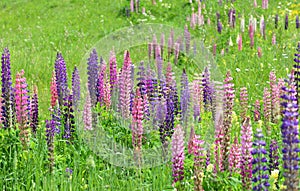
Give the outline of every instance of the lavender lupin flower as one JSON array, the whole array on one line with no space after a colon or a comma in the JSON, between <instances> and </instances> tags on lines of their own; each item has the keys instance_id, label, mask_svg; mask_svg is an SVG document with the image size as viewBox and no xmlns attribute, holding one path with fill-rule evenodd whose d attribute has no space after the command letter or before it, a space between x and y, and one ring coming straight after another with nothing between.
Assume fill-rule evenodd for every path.
<instances>
[{"instance_id":1,"label":"lavender lupin flower","mask_svg":"<svg viewBox=\"0 0 300 191\"><path fill-rule=\"evenodd\" d=\"M74 107L77 111L78 107L78 106L80 99L81 96L80 95L81 91L80 93L80 79L79 72L76 66L75 65L74 70L72 74L72 91L73 97Z\"/></svg>"},{"instance_id":2,"label":"lavender lupin flower","mask_svg":"<svg viewBox=\"0 0 300 191\"><path fill-rule=\"evenodd\" d=\"M288 14L286 14L285 19L285 30L288 30Z\"/></svg>"},{"instance_id":3,"label":"lavender lupin flower","mask_svg":"<svg viewBox=\"0 0 300 191\"><path fill-rule=\"evenodd\" d=\"M13 127L14 115L13 111L14 109L13 107L14 105L12 101L13 94L12 89L11 66L10 68L10 54L8 49L6 48L5 48L2 55L2 76L1 74L2 80L2 110L1 108L2 116L2 120L1 120L5 129L8 128Z\"/></svg>"},{"instance_id":4,"label":"lavender lupin flower","mask_svg":"<svg viewBox=\"0 0 300 191\"><path fill-rule=\"evenodd\" d=\"M279 169L279 156L278 152L279 148L277 141L273 139L271 142L269 149L269 172L270 174L273 170L278 169Z\"/></svg>"},{"instance_id":5,"label":"lavender lupin flower","mask_svg":"<svg viewBox=\"0 0 300 191\"><path fill-rule=\"evenodd\" d=\"M94 107L97 103L96 88L97 90L96 85L98 73L99 70L98 57L97 53L95 49L92 49L94 50L90 53L90 57L88 59L88 68L87 66L88 73L87 71L88 77L88 90L91 98L91 102Z\"/></svg>"},{"instance_id":6,"label":"lavender lupin flower","mask_svg":"<svg viewBox=\"0 0 300 191\"><path fill-rule=\"evenodd\" d=\"M279 18L277 13L275 16L275 22L274 20L275 24L275 29L279 28L278 27L278 22Z\"/></svg>"},{"instance_id":7,"label":"lavender lupin flower","mask_svg":"<svg viewBox=\"0 0 300 191\"><path fill-rule=\"evenodd\" d=\"M173 184L174 184L179 181L182 181L184 177L184 157L185 159L184 150L184 139L183 135L184 133L182 129L181 125L178 124L175 129L174 133L172 137L172 167Z\"/></svg>"},{"instance_id":8,"label":"lavender lupin flower","mask_svg":"<svg viewBox=\"0 0 300 191\"><path fill-rule=\"evenodd\" d=\"M34 91L33 95L31 99L30 116L30 126L33 133L35 135L37 130L39 121L38 116L39 116L38 103L38 99L37 86L34 86Z\"/></svg>"},{"instance_id":9,"label":"lavender lupin flower","mask_svg":"<svg viewBox=\"0 0 300 191\"><path fill-rule=\"evenodd\" d=\"M221 35L222 29L222 24L220 20L218 20L217 27L218 34L219 32Z\"/></svg>"},{"instance_id":10,"label":"lavender lupin flower","mask_svg":"<svg viewBox=\"0 0 300 191\"><path fill-rule=\"evenodd\" d=\"M75 124L74 115L73 102L73 98L72 94L70 94L65 101L63 117L64 121L64 135L63 137L68 140L72 141L74 139L75 135Z\"/></svg>"},{"instance_id":11,"label":"lavender lupin flower","mask_svg":"<svg viewBox=\"0 0 300 191\"><path fill-rule=\"evenodd\" d=\"M300 78L300 42L298 42L298 46L296 50L297 50L298 53L295 53L295 57L294 60L295 64L293 65L294 73L294 77L296 85L296 89L298 93L296 95L299 100L299 94Z\"/></svg>"},{"instance_id":12,"label":"lavender lupin flower","mask_svg":"<svg viewBox=\"0 0 300 191\"><path fill-rule=\"evenodd\" d=\"M190 99L190 93L189 89L188 78L186 73L184 69L182 74L181 81L181 102L180 100L181 105L181 109L182 113L181 112L183 124L186 124L187 122L188 115L188 111Z\"/></svg>"},{"instance_id":13,"label":"lavender lupin flower","mask_svg":"<svg viewBox=\"0 0 300 191\"><path fill-rule=\"evenodd\" d=\"M211 110L212 105L212 101L213 91L212 84L210 78L210 72L208 67L206 67L203 73L202 85L203 87L203 98L204 106L206 110Z\"/></svg>"},{"instance_id":14,"label":"lavender lupin flower","mask_svg":"<svg viewBox=\"0 0 300 191\"><path fill-rule=\"evenodd\" d=\"M252 161L253 167L252 173L254 177L252 179L253 184L254 182L253 189L254 190L268 190L268 187L270 187L270 183L268 182L269 178L269 174L267 164L267 157L266 159L267 152L264 147L266 146L266 142L263 139L264 137L261 129L257 129L257 133L255 135L256 140L254 141L253 146L254 147L251 151L251 153L253 157Z\"/></svg>"},{"instance_id":15,"label":"lavender lupin flower","mask_svg":"<svg viewBox=\"0 0 300 191\"><path fill-rule=\"evenodd\" d=\"M299 154L300 150L299 145L299 141L298 134L299 136L298 123L298 107L296 95L297 94L295 84L293 72L292 73L287 81L287 85L281 89L285 90L285 94L281 97L283 98L282 105L284 109L282 113L283 115L281 128L283 147L282 151L283 155L283 165L284 171L283 175L285 178L284 186L285 185L287 190L292 191L299 190L299 159L300 161Z\"/></svg>"},{"instance_id":16,"label":"lavender lupin flower","mask_svg":"<svg viewBox=\"0 0 300 191\"><path fill-rule=\"evenodd\" d=\"M67 88L68 90L67 77L66 68L66 64L63 57L61 53L57 53L57 57L55 63L55 69L56 81L58 98L58 102L60 107L62 107L64 104L64 98L65 100L68 94Z\"/></svg>"}]
</instances>

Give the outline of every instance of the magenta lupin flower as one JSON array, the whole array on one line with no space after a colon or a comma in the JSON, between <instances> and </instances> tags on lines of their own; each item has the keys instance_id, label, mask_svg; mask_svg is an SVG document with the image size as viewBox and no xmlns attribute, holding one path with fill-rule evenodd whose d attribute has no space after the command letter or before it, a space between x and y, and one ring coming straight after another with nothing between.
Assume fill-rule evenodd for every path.
<instances>
[{"instance_id":1,"label":"magenta lupin flower","mask_svg":"<svg viewBox=\"0 0 300 191\"><path fill-rule=\"evenodd\" d=\"M112 92L113 90L117 84L118 81L117 76L118 76L117 71L117 65L115 53L112 51L111 50L109 62L110 68L110 87Z\"/></svg>"},{"instance_id":2,"label":"magenta lupin flower","mask_svg":"<svg viewBox=\"0 0 300 191\"><path fill-rule=\"evenodd\" d=\"M183 138L184 133L182 128L181 125L178 124L175 129L172 138L172 168L173 184L174 184L179 181L179 182L183 180L184 176L184 161L185 157L184 152L184 136Z\"/></svg>"},{"instance_id":3,"label":"magenta lupin flower","mask_svg":"<svg viewBox=\"0 0 300 191\"><path fill-rule=\"evenodd\" d=\"M230 172L236 172L236 173L240 172L241 164L241 156L242 158L241 151L241 144L239 144L238 139L238 137L235 137L234 142L231 146L230 149L229 164L229 168Z\"/></svg>"},{"instance_id":4,"label":"magenta lupin flower","mask_svg":"<svg viewBox=\"0 0 300 191\"><path fill-rule=\"evenodd\" d=\"M231 127L232 119L232 114L234 102L235 95L234 92L234 84L232 83L233 77L232 79L231 74L229 70L226 75L226 77L224 81L224 98L223 102L224 114L224 120L223 124L224 140L223 138L222 143L224 150L224 156L223 165L225 170L227 170L229 166L228 165L229 152L230 142Z\"/></svg>"},{"instance_id":5,"label":"magenta lupin flower","mask_svg":"<svg viewBox=\"0 0 300 191\"><path fill-rule=\"evenodd\" d=\"M268 0L262 0L262 9L268 9Z\"/></svg>"},{"instance_id":6,"label":"magenta lupin flower","mask_svg":"<svg viewBox=\"0 0 300 191\"><path fill-rule=\"evenodd\" d=\"M128 119L130 115L130 95L132 87L131 86L132 82L131 81L131 61L129 51L125 51L124 59L124 63L122 69L119 80L120 101L120 110L121 116Z\"/></svg>"},{"instance_id":7,"label":"magenta lupin flower","mask_svg":"<svg viewBox=\"0 0 300 191\"><path fill-rule=\"evenodd\" d=\"M96 85L97 91L97 102L101 104L99 105L102 106L104 105L104 91L105 77L106 65L104 64L102 64L100 70L97 81L97 87Z\"/></svg>"},{"instance_id":8,"label":"magenta lupin flower","mask_svg":"<svg viewBox=\"0 0 300 191\"><path fill-rule=\"evenodd\" d=\"M252 138L253 140L252 133L252 128L250 124L250 118L247 117L244 122L241 129L241 146L242 144L241 151L242 155L241 162L241 168L242 182L245 189L250 190L252 187L252 162L252 158L253 158L251 153L252 149Z\"/></svg>"},{"instance_id":9,"label":"magenta lupin flower","mask_svg":"<svg viewBox=\"0 0 300 191\"><path fill-rule=\"evenodd\" d=\"M92 127L92 108L91 99L89 95L88 96L87 94L86 99L84 106L83 117L84 126L84 130L90 130L94 129ZM89 92L86 93L89 94Z\"/></svg>"},{"instance_id":10,"label":"magenta lupin flower","mask_svg":"<svg viewBox=\"0 0 300 191\"><path fill-rule=\"evenodd\" d=\"M29 120L30 112L29 106L30 102L28 94L26 79L24 76L24 70L21 70L21 72L17 73L16 78L15 90L16 110L17 123L19 124L20 134L20 138L22 142L23 146L26 146L28 137L28 124Z\"/></svg>"},{"instance_id":11,"label":"magenta lupin flower","mask_svg":"<svg viewBox=\"0 0 300 191\"><path fill-rule=\"evenodd\" d=\"M254 29L252 21L249 23L249 31L250 45L251 49L254 45Z\"/></svg>"}]
</instances>

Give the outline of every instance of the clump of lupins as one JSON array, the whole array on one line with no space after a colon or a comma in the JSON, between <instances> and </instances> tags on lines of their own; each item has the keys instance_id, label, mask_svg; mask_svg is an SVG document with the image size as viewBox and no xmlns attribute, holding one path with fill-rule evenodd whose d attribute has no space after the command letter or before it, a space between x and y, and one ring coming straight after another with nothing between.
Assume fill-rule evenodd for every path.
<instances>
[{"instance_id":1,"label":"clump of lupins","mask_svg":"<svg viewBox=\"0 0 300 191\"><path fill-rule=\"evenodd\" d=\"M284 185L286 186L287 190L295 191L299 189L299 171L298 173L299 165L299 159L300 161L299 154L300 150L299 145L299 141L298 134L299 136L298 123L298 107L296 95L297 94L296 89L293 73L292 73L287 81L287 85L281 88L285 91L285 94L282 96L283 100L281 104L284 108L283 113L282 111L283 116L282 120L281 131L283 144L282 148L283 158L283 165L284 171L283 175L285 179Z\"/></svg>"},{"instance_id":2,"label":"clump of lupins","mask_svg":"<svg viewBox=\"0 0 300 191\"><path fill-rule=\"evenodd\" d=\"M268 181L269 177L269 173L267 163L268 162L266 157L267 153L265 149L266 143L263 139L264 137L261 129L257 129L257 133L255 135L255 140L253 143L253 149L250 151L253 156L252 162L253 166L252 168L253 178L252 180L254 184L253 186L253 190L267 190L270 185Z\"/></svg>"}]
</instances>

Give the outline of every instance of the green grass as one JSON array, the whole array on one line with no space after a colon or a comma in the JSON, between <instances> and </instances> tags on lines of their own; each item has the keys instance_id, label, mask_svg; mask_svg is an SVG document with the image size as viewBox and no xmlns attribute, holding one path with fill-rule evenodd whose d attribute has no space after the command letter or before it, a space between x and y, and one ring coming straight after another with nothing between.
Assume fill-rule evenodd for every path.
<instances>
[{"instance_id":1,"label":"green grass","mask_svg":"<svg viewBox=\"0 0 300 191\"><path fill-rule=\"evenodd\" d=\"M186 17L191 14L191 6L185 0L162 0L172 5L170 9L163 7L161 2L157 1L157 6L152 6L150 2L141 0L141 6L145 7L155 19L135 13L129 18L124 17L124 8L130 4L128 0L98 0L88 1L72 0L34 1L18 0L14 1L2 0L0 4L0 48L8 47L11 54L11 62L13 80L17 71L24 69L30 91L35 83L38 87L40 107L40 128L36 138L32 139L29 151L23 151L18 138L18 131L0 131L0 147L2 152L0 160L0 189L5 190L172 190L171 163L164 164L160 166L142 170L128 169L111 165L92 152L80 138L74 145L68 144L58 137L55 143L55 166L54 173L50 173L48 169L47 152L44 131L44 121L49 115L48 109L50 102L50 83L57 51L62 52L67 64L69 83L74 66L80 65L85 54L103 37L121 28L142 23L162 23L176 27L182 28L187 24ZM217 43L217 54L215 61L224 78L226 70L231 70L238 98L239 88L244 86L248 88L250 104L253 104L256 99L262 99L263 88L268 86L269 71L275 70L278 77L283 78L292 67L295 48L300 38L300 31L295 29L295 16L294 11L290 18L289 30L284 30L284 20L285 8L300 12L300 6L298 0L291 0L286 5L283 1L275 0L270 2L268 10L254 9L249 1L237 0L233 5L224 3L220 8L215 1L206 1L205 18L210 17L212 25L191 30L192 35L204 39L205 45L212 51L213 44ZM243 36L243 51L239 52L235 40L239 31L239 20L237 15L237 28L229 30L227 26L227 12L232 5L238 12L244 14L247 26L250 15L254 15L258 20L263 13L266 20L266 29L267 39L263 40L256 32L254 49L250 49L247 28ZM216 18L215 14L218 10L222 14L223 31L221 35L216 32ZM193 187L191 169L187 170L186 189L190 191ZM276 13L280 14L279 29L274 28L274 17ZM132 57L134 62L138 62L141 56L132 48ZM277 35L277 46L271 46L272 31ZM258 46L262 48L263 54L262 59L256 56ZM229 48L229 53L221 57L220 53L222 48L226 49ZM65 170L68 166L73 169L73 174L69 177ZM231 36L234 43L233 47L228 47L227 42ZM122 52L118 56L118 64L122 63ZM221 177L214 182L223 181ZM277 8L280 1L282 8ZM191 168L191 164L187 164L187 168ZM291 7L294 3L297 7ZM233 181L225 184L230 185ZM239 130L239 126L234 127Z\"/></svg>"}]
</instances>

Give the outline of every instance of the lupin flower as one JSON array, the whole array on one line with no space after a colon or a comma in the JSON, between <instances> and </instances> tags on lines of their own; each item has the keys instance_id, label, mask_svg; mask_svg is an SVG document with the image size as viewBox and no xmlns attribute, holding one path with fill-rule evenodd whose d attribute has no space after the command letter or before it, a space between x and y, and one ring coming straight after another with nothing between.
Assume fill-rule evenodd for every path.
<instances>
[{"instance_id":1,"label":"lupin flower","mask_svg":"<svg viewBox=\"0 0 300 191\"><path fill-rule=\"evenodd\" d=\"M254 45L254 28L252 22L250 22L249 27L249 31L250 45L251 49Z\"/></svg>"},{"instance_id":2,"label":"lupin flower","mask_svg":"<svg viewBox=\"0 0 300 191\"><path fill-rule=\"evenodd\" d=\"M157 55L156 56L157 51L156 47L158 46L157 41L156 35L154 33L152 43L153 56L153 59L156 59Z\"/></svg>"},{"instance_id":3,"label":"lupin flower","mask_svg":"<svg viewBox=\"0 0 300 191\"><path fill-rule=\"evenodd\" d=\"M16 107L16 111L17 123L19 124L20 134L20 138L22 142L23 146L26 146L28 139L28 127L30 111L30 103L27 86L26 79L27 78L23 77L24 74L24 70L21 70L21 72L17 73L16 78L15 93Z\"/></svg>"},{"instance_id":4,"label":"lupin flower","mask_svg":"<svg viewBox=\"0 0 300 191\"><path fill-rule=\"evenodd\" d=\"M178 124L175 129L174 133L172 137L172 170L173 182L174 184L179 181L179 182L183 180L184 176L184 157L185 159L184 150L184 139L183 135L184 133L182 129L181 125Z\"/></svg>"},{"instance_id":5,"label":"lupin flower","mask_svg":"<svg viewBox=\"0 0 300 191\"><path fill-rule=\"evenodd\" d=\"M271 97L271 122L276 123L277 121L277 119L280 114L280 102L279 104L280 93L277 82L276 78L276 74L272 71L270 73L270 78L269 76L270 81Z\"/></svg>"},{"instance_id":6,"label":"lupin flower","mask_svg":"<svg viewBox=\"0 0 300 191\"><path fill-rule=\"evenodd\" d=\"M253 188L253 190L268 190L268 187L270 187L269 179L269 175L267 163L267 157L266 159L267 152L264 147L266 146L266 142L263 139L264 137L261 129L257 129L257 133L255 135L256 140L254 141L253 146L254 147L251 152L253 159L252 158L253 169L252 171L253 175L252 182L254 183Z\"/></svg>"},{"instance_id":7,"label":"lupin flower","mask_svg":"<svg viewBox=\"0 0 300 191\"><path fill-rule=\"evenodd\" d=\"M51 108L53 108L57 105L58 101L57 103L58 99L57 89L56 78L55 71L53 71L52 76L50 88L51 94Z\"/></svg>"},{"instance_id":8,"label":"lupin flower","mask_svg":"<svg viewBox=\"0 0 300 191\"><path fill-rule=\"evenodd\" d=\"M227 170L229 167L228 160L229 156L230 138L231 131L232 115L233 108L235 95L234 92L234 84L232 83L233 77L232 79L231 74L229 70L226 75L226 77L224 81L224 98L223 102L224 106L223 105L224 111L224 118L223 127L224 137L222 141L222 145L224 149L224 154L223 165L225 170Z\"/></svg>"},{"instance_id":9,"label":"lupin flower","mask_svg":"<svg viewBox=\"0 0 300 191\"><path fill-rule=\"evenodd\" d=\"M253 5L255 9L257 6L257 2L258 1L254 0Z\"/></svg>"},{"instance_id":10,"label":"lupin flower","mask_svg":"<svg viewBox=\"0 0 300 191\"><path fill-rule=\"evenodd\" d=\"M268 0L262 0L262 9L268 9Z\"/></svg>"},{"instance_id":11,"label":"lupin flower","mask_svg":"<svg viewBox=\"0 0 300 191\"><path fill-rule=\"evenodd\" d=\"M299 29L300 28L300 24L299 17L297 14L295 22L296 24L296 29Z\"/></svg>"},{"instance_id":12,"label":"lupin flower","mask_svg":"<svg viewBox=\"0 0 300 191\"><path fill-rule=\"evenodd\" d=\"M213 95L214 92L210 77L210 72L208 67L207 67L204 69L202 82L203 90L203 98L204 106L206 110L211 110L212 105Z\"/></svg>"},{"instance_id":13,"label":"lupin flower","mask_svg":"<svg viewBox=\"0 0 300 191\"><path fill-rule=\"evenodd\" d=\"M57 89L58 99L59 106L62 107L64 104L64 98L65 100L68 94L67 73L66 70L66 64L63 57L61 53L57 53L57 57L55 63L55 73Z\"/></svg>"},{"instance_id":14,"label":"lupin flower","mask_svg":"<svg viewBox=\"0 0 300 191\"><path fill-rule=\"evenodd\" d=\"M76 66L75 65L74 70L72 74L72 90L74 106L75 109L78 109L78 105L80 100L80 79L79 72Z\"/></svg>"},{"instance_id":15,"label":"lupin flower","mask_svg":"<svg viewBox=\"0 0 300 191\"><path fill-rule=\"evenodd\" d=\"M13 127L13 124L12 124L14 116L13 109L14 111L14 105L12 101L13 96L12 83L11 73L10 60L10 56L9 49L5 48L2 55L2 76L1 74L2 80L2 108L1 110L2 114L2 118L1 120L5 129L8 128Z\"/></svg>"},{"instance_id":16,"label":"lupin flower","mask_svg":"<svg viewBox=\"0 0 300 191\"><path fill-rule=\"evenodd\" d=\"M265 22L264 17L262 14L260 21L260 30L261 36L265 39L266 38L265 33Z\"/></svg>"},{"instance_id":17,"label":"lupin flower","mask_svg":"<svg viewBox=\"0 0 300 191\"><path fill-rule=\"evenodd\" d=\"M260 101L258 100L256 100L254 106L254 121L259 121L261 118L261 110Z\"/></svg>"},{"instance_id":18,"label":"lupin flower","mask_svg":"<svg viewBox=\"0 0 300 191\"><path fill-rule=\"evenodd\" d=\"M130 0L130 11L133 12L134 12L134 0Z\"/></svg>"},{"instance_id":19,"label":"lupin flower","mask_svg":"<svg viewBox=\"0 0 300 191\"><path fill-rule=\"evenodd\" d=\"M245 19L243 15L240 22L240 29L243 34L245 30Z\"/></svg>"},{"instance_id":20,"label":"lupin flower","mask_svg":"<svg viewBox=\"0 0 300 191\"><path fill-rule=\"evenodd\" d=\"M200 86L200 81L198 80L194 80L193 83L193 96L194 112L194 121L196 122L200 120L200 112L201 112L200 110L201 106L200 106L202 99L202 88Z\"/></svg>"},{"instance_id":21,"label":"lupin flower","mask_svg":"<svg viewBox=\"0 0 300 191\"><path fill-rule=\"evenodd\" d=\"M159 127L160 135L160 139L163 145L167 144L167 137L171 137L173 133L174 127L174 120L175 116L174 112L175 108L174 97L174 91L170 91L167 95L166 101L166 105L167 109L165 120L163 124Z\"/></svg>"},{"instance_id":22,"label":"lupin flower","mask_svg":"<svg viewBox=\"0 0 300 191\"><path fill-rule=\"evenodd\" d=\"M163 32L161 35L160 46L161 54L161 58L163 58L164 52L165 37L164 33Z\"/></svg>"},{"instance_id":23,"label":"lupin flower","mask_svg":"<svg viewBox=\"0 0 300 191\"><path fill-rule=\"evenodd\" d=\"M241 151L241 144L239 144L238 139L238 137L235 137L234 142L231 146L230 149L229 164L229 168L230 172L240 172L241 164L241 156L242 158Z\"/></svg>"},{"instance_id":24,"label":"lupin flower","mask_svg":"<svg viewBox=\"0 0 300 191\"><path fill-rule=\"evenodd\" d=\"M104 64L102 65L101 66L100 71L98 75L96 88L97 102L101 104L99 105L102 106L104 105L104 90L105 78L106 74L105 73L106 69L106 65Z\"/></svg>"},{"instance_id":25,"label":"lupin flower","mask_svg":"<svg viewBox=\"0 0 300 191\"><path fill-rule=\"evenodd\" d=\"M176 66L179 57L180 49L180 44L176 42L175 45L175 56L174 63Z\"/></svg>"},{"instance_id":26,"label":"lupin flower","mask_svg":"<svg viewBox=\"0 0 300 191\"><path fill-rule=\"evenodd\" d=\"M34 86L34 92L31 100L30 113L30 126L33 133L33 134L37 134L36 133L38 126L39 119L38 118L39 113L38 106L38 97L37 88L38 87Z\"/></svg>"},{"instance_id":27,"label":"lupin flower","mask_svg":"<svg viewBox=\"0 0 300 191\"><path fill-rule=\"evenodd\" d=\"M183 123L186 124L188 116L188 112L190 99L190 93L189 89L188 78L185 70L184 69L182 74L181 81L181 102L180 100L181 106L181 115Z\"/></svg>"},{"instance_id":28,"label":"lupin flower","mask_svg":"<svg viewBox=\"0 0 300 191\"><path fill-rule=\"evenodd\" d=\"M222 145L222 140L224 139L223 124L223 117L221 114L217 120L216 119L215 126L215 146L214 150L215 160L214 169L215 173L222 171L223 171L224 150L223 146Z\"/></svg>"},{"instance_id":29,"label":"lupin flower","mask_svg":"<svg viewBox=\"0 0 300 191\"><path fill-rule=\"evenodd\" d=\"M2 114L2 103L3 99L4 98L0 97L0 130L2 127L2 122L3 124L2 117L3 119Z\"/></svg>"},{"instance_id":30,"label":"lupin flower","mask_svg":"<svg viewBox=\"0 0 300 191\"><path fill-rule=\"evenodd\" d=\"M89 92L87 92L86 99L86 101L84 105L83 115L84 129L85 130L91 130L93 129L92 122L92 110L91 99L89 95Z\"/></svg>"},{"instance_id":31,"label":"lupin flower","mask_svg":"<svg viewBox=\"0 0 300 191\"><path fill-rule=\"evenodd\" d=\"M106 107L106 109L109 109L111 105L111 94L110 89L111 91L110 84L107 80L106 83L104 85L104 95L103 100L104 104Z\"/></svg>"},{"instance_id":32,"label":"lupin flower","mask_svg":"<svg viewBox=\"0 0 300 191\"><path fill-rule=\"evenodd\" d=\"M296 85L296 89L299 94L300 78L300 42L298 42L298 46L296 50L297 50L298 53L293 54L295 55L294 61L295 63L293 66L294 72L294 76ZM299 99L298 93L297 95L298 96L297 98Z\"/></svg>"},{"instance_id":33,"label":"lupin flower","mask_svg":"<svg viewBox=\"0 0 300 191\"><path fill-rule=\"evenodd\" d=\"M72 141L74 139L75 135L75 124L74 115L73 102L73 98L72 94L70 94L65 101L63 116L64 124L64 135L63 137L68 140Z\"/></svg>"},{"instance_id":34,"label":"lupin flower","mask_svg":"<svg viewBox=\"0 0 300 191\"><path fill-rule=\"evenodd\" d=\"M285 17L285 30L288 30L288 14L286 14Z\"/></svg>"},{"instance_id":35,"label":"lupin flower","mask_svg":"<svg viewBox=\"0 0 300 191\"><path fill-rule=\"evenodd\" d=\"M276 37L275 32L272 37L272 45L276 45Z\"/></svg>"},{"instance_id":36,"label":"lupin flower","mask_svg":"<svg viewBox=\"0 0 300 191\"><path fill-rule=\"evenodd\" d=\"M241 110L240 114L242 121L246 118L248 107L248 94L247 89L246 87L242 87L240 90L240 104Z\"/></svg>"},{"instance_id":37,"label":"lupin flower","mask_svg":"<svg viewBox=\"0 0 300 191\"><path fill-rule=\"evenodd\" d=\"M283 115L281 128L283 147L282 151L283 155L283 165L284 171L283 175L285 178L284 186L285 185L287 190L292 191L299 190L299 159L300 161L299 154L300 150L299 145L299 141L298 134L299 136L298 123L298 107L296 95L297 94L294 80L293 71L292 73L287 81L287 85L282 88L286 93L282 96L283 100L282 105L284 109L282 113Z\"/></svg>"},{"instance_id":38,"label":"lupin flower","mask_svg":"<svg viewBox=\"0 0 300 191\"><path fill-rule=\"evenodd\" d=\"M218 20L217 25L217 30L220 35L222 31L222 24L220 20Z\"/></svg>"},{"instance_id":39,"label":"lupin flower","mask_svg":"<svg viewBox=\"0 0 300 191\"><path fill-rule=\"evenodd\" d=\"M144 116L144 108L143 99L140 91L138 87L136 90L136 94L134 99L132 113L132 126L131 124L132 132L132 144L135 149L138 153L140 153L142 148L143 128L143 123L142 123Z\"/></svg>"},{"instance_id":40,"label":"lupin flower","mask_svg":"<svg viewBox=\"0 0 300 191\"><path fill-rule=\"evenodd\" d=\"M95 106L97 102L97 98L96 94L97 90L96 85L97 85L98 73L99 69L98 57L97 53L95 49L94 48L90 54L90 56L88 59L88 68L87 66L88 74L88 90L91 98L91 102L93 106Z\"/></svg>"},{"instance_id":41,"label":"lupin flower","mask_svg":"<svg viewBox=\"0 0 300 191\"><path fill-rule=\"evenodd\" d=\"M241 51L242 49L242 35L239 35L238 38L238 50Z\"/></svg>"},{"instance_id":42,"label":"lupin flower","mask_svg":"<svg viewBox=\"0 0 300 191\"><path fill-rule=\"evenodd\" d=\"M202 183L204 175L205 164L205 160L206 156L205 150L203 144L204 146L204 141L202 140L200 140L200 136L196 135L194 135L193 140L193 146L194 164L194 173L195 177L194 184L194 190L197 191L203 191Z\"/></svg>"},{"instance_id":43,"label":"lupin flower","mask_svg":"<svg viewBox=\"0 0 300 191\"><path fill-rule=\"evenodd\" d=\"M275 16L274 22L275 24L275 29L279 28L278 27L278 22L279 18L277 13Z\"/></svg>"},{"instance_id":44,"label":"lupin flower","mask_svg":"<svg viewBox=\"0 0 300 191\"><path fill-rule=\"evenodd\" d=\"M54 140L55 134L59 132L58 126L60 125L56 120L52 118L51 120L46 120L46 139L48 150L48 159L50 163L49 168L50 166L50 172L54 171L53 170L54 164Z\"/></svg>"},{"instance_id":45,"label":"lupin flower","mask_svg":"<svg viewBox=\"0 0 300 191\"><path fill-rule=\"evenodd\" d=\"M191 36L189 31L188 30L187 24L184 29L184 36L186 48L186 54L188 55L190 50L190 46Z\"/></svg>"},{"instance_id":46,"label":"lupin flower","mask_svg":"<svg viewBox=\"0 0 300 191\"><path fill-rule=\"evenodd\" d=\"M263 107L264 117L264 121L267 123L271 121L271 106L272 108L271 103L272 105L271 100L271 95L269 90L266 86L264 89L263 104L264 102Z\"/></svg>"},{"instance_id":47,"label":"lupin flower","mask_svg":"<svg viewBox=\"0 0 300 191\"><path fill-rule=\"evenodd\" d=\"M269 149L269 170L270 174L273 170L279 169L279 152L278 154L279 147L277 141L273 139L271 142Z\"/></svg>"},{"instance_id":48,"label":"lupin flower","mask_svg":"<svg viewBox=\"0 0 300 191\"><path fill-rule=\"evenodd\" d=\"M129 51L125 51L124 59L124 63L122 69L122 71L119 80L120 99L120 112L123 118L129 118L130 114L130 95L132 90L131 83L132 85L131 78L131 61Z\"/></svg>"},{"instance_id":49,"label":"lupin flower","mask_svg":"<svg viewBox=\"0 0 300 191\"><path fill-rule=\"evenodd\" d=\"M257 49L257 54L260 59L262 56L262 49L263 48L259 47Z\"/></svg>"},{"instance_id":50,"label":"lupin flower","mask_svg":"<svg viewBox=\"0 0 300 191\"><path fill-rule=\"evenodd\" d=\"M251 153L252 147L252 128L250 123L250 119L251 118L247 117L242 125L241 132L241 143L242 147L241 148L242 152L241 165L241 169L242 181L244 188L249 190L252 186L251 182L252 176L252 157Z\"/></svg>"}]
</instances>

